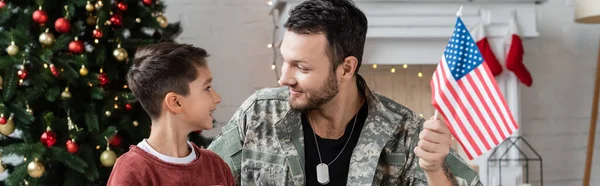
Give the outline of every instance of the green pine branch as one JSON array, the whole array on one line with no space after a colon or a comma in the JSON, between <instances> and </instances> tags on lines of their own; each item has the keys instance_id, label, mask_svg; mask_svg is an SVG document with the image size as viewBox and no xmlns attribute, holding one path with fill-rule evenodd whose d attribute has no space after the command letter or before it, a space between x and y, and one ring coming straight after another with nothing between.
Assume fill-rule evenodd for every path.
<instances>
[{"instance_id":1,"label":"green pine branch","mask_svg":"<svg viewBox=\"0 0 600 186\"><path fill-rule=\"evenodd\" d=\"M14 96L17 86L18 80L17 75L17 71L19 71L15 68L10 68L6 70L6 73L10 75L8 75L4 77L3 88L2 92L3 94L3 98L5 101L12 100L10 99Z\"/></svg>"},{"instance_id":2,"label":"green pine branch","mask_svg":"<svg viewBox=\"0 0 600 186\"><path fill-rule=\"evenodd\" d=\"M86 170L86 169L90 168L86 162L80 158L76 156L71 154L62 148L54 147L50 148L50 150L52 155L52 159L54 159L58 161L72 169L80 173L85 174Z\"/></svg>"},{"instance_id":3,"label":"green pine branch","mask_svg":"<svg viewBox=\"0 0 600 186\"><path fill-rule=\"evenodd\" d=\"M99 128L99 123L97 113L96 115L95 104L93 103L89 103L86 108L85 113L85 123L87 127L88 131L93 132L98 132Z\"/></svg>"},{"instance_id":4,"label":"green pine branch","mask_svg":"<svg viewBox=\"0 0 600 186\"><path fill-rule=\"evenodd\" d=\"M45 99L50 102L55 102L58 97L59 97L61 90L60 91L59 87L51 87L49 88L48 88L45 94Z\"/></svg>"},{"instance_id":5,"label":"green pine branch","mask_svg":"<svg viewBox=\"0 0 600 186\"><path fill-rule=\"evenodd\" d=\"M6 105L10 111L14 114L14 119L15 119L20 123L25 124L27 125L32 123L35 119L35 117L26 112L26 108L19 106L13 103L9 103Z\"/></svg>"},{"instance_id":6,"label":"green pine branch","mask_svg":"<svg viewBox=\"0 0 600 186\"><path fill-rule=\"evenodd\" d=\"M20 186L24 179L29 176L27 172L27 165L28 164L24 163L17 166L16 166L13 172L10 172L10 176L5 180L6 186Z\"/></svg>"},{"instance_id":7,"label":"green pine branch","mask_svg":"<svg viewBox=\"0 0 600 186\"><path fill-rule=\"evenodd\" d=\"M26 156L27 158L34 157L41 157L45 152L46 148L40 143L33 144L21 143L15 143L17 144L12 144L4 147L1 149L2 153L3 156L10 155L10 154Z\"/></svg>"},{"instance_id":8,"label":"green pine branch","mask_svg":"<svg viewBox=\"0 0 600 186\"><path fill-rule=\"evenodd\" d=\"M99 172L95 165L96 165L96 158L93 151L95 151L89 145L85 144L81 144L79 148L79 153L80 153L83 160L87 163L90 168L86 171L85 172L86 178L91 181L96 180L100 177Z\"/></svg>"}]
</instances>

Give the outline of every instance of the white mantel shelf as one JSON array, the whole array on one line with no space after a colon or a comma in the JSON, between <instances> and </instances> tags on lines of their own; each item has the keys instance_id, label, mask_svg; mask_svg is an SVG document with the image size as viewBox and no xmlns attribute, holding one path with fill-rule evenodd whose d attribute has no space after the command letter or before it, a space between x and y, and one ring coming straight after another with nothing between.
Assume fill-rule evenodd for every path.
<instances>
[{"instance_id":1,"label":"white mantel shelf","mask_svg":"<svg viewBox=\"0 0 600 186\"><path fill-rule=\"evenodd\" d=\"M484 23L488 38L497 40L505 37L511 12L515 13L520 30L520 34L523 39L535 38L539 36L536 20L536 5L546 0L355 0L356 5L366 14L369 23L367 35L364 64L437 64L447 42L452 33L456 19L456 13L460 6L464 6L462 18L467 27L471 27L480 22ZM291 8L304 1L302 0L272 0L271 13L278 12L279 24L281 27L287 19ZM278 29L277 42L281 41L285 29ZM441 51L436 56L432 51Z\"/></svg>"}]
</instances>

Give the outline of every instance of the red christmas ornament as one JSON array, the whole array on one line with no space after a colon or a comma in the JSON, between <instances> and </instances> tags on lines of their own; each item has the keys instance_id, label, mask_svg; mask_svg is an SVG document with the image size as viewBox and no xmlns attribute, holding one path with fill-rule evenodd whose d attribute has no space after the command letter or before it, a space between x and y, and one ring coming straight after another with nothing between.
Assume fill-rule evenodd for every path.
<instances>
[{"instance_id":1,"label":"red christmas ornament","mask_svg":"<svg viewBox=\"0 0 600 186\"><path fill-rule=\"evenodd\" d=\"M5 123L6 125L7 121L6 117L2 116L1 118L0 116L0 124L4 125Z\"/></svg>"},{"instance_id":2,"label":"red christmas ornament","mask_svg":"<svg viewBox=\"0 0 600 186\"><path fill-rule=\"evenodd\" d=\"M122 21L122 16L118 14L113 15L110 19L111 25L116 28L122 27L123 26Z\"/></svg>"},{"instance_id":3,"label":"red christmas ornament","mask_svg":"<svg viewBox=\"0 0 600 186\"><path fill-rule=\"evenodd\" d=\"M109 81L108 77L106 73L101 73L98 78L99 78L100 84L102 86L103 86L109 83Z\"/></svg>"},{"instance_id":4,"label":"red christmas ornament","mask_svg":"<svg viewBox=\"0 0 600 186\"><path fill-rule=\"evenodd\" d=\"M51 147L56 143L57 140L56 136L57 137L56 133L53 132L48 130L49 131L44 132L41 136L40 140L44 146Z\"/></svg>"},{"instance_id":5,"label":"red christmas ornament","mask_svg":"<svg viewBox=\"0 0 600 186\"><path fill-rule=\"evenodd\" d=\"M58 71L54 65L55 64L51 64L50 66L50 70L52 74L56 77L58 77L60 75Z\"/></svg>"},{"instance_id":6,"label":"red christmas ornament","mask_svg":"<svg viewBox=\"0 0 600 186\"><path fill-rule=\"evenodd\" d=\"M103 34L101 30L97 28L94 30L93 29L93 34L92 34L94 38L102 38Z\"/></svg>"},{"instance_id":7,"label":"red christmas ornament","mask_svg":"<svg viewBox=\"0 0 600 186\"><path fill-rule=\"evenodd\" d=\"M117 8L122 11L126 11L128 7L127 3L123 2L120 2L117 4Z\"/></svg>"},{"instance_id":8,"label":"red christmas ornament","mask_svg":"<svg viewBox=\"0 0 600 186\"><path fill-rule=\"evenodd\" d=\"M48 18L48 17L47 13L45 11L41 10L36 10L32 15L32 16L33 19L36 23L44 25Z\"/></svg>"},{"instance_id":9,"label":"red christmas ornament","mask_svg":"<svg viewBox=\"0 0 600 186\"><path fill-rule=\"evenodd\" d=\"M147 6L148 6L152 5L153 1L151 0L143 0L143 3Z\"/></svg>"},{"instance_id":10,"label":"red christmas ornament","mask_svg":"<svg viewBox=\"0 0 600 186\"><path fill-rule=\"evenodd\" d=\"M132 109L132 105L129 103L128 102L125 106L125 107L127 110L131 110Z\"/></svg>"},{"instance_id":11,"label":"red christmas ornament","mask_svg":"<svg viewBox=\"0 0 600 186\"><path fill-rule=\"evenodd\" d=\"M67 139L66 146L68 152L73 154L77 152L79 147L79 145L73 141L72 140L68 140Z\"/></svg>"},{"instance_id":12,"label":"red christmas ornament","mask_svg":"<svg viewBox=\"0 0 600 186\"><path fill-rule=\"evenodd\" d=\"M4 8L6 4L4 1L0 1L0 9Z\"/></svg>"},{"instance_id":13,"label":"red christmas ornament","mask_svg":"<svg viewBox=\"0 0 600 186\"><path fill-rule=\"evenodd\" d=\"M63 33L67 33L70 29L71 26L69 20L68 20L65 18L60 18L55 21L55 28L57 32Z\"/></svg>"},{"instance_id":14,"label":"red christmas ornament","mask_svg":"<svg viewBox=\"0 0 600 186\"><path fill-rule=\"evenodd\" d=\"M79 54L83 53L84 47L84 45L82 41L77 40L77 38L75 38L75 40L70 42L69 46L68 47L70 52L74 53Z\"/></svg>"},{"instance_id":15,"label":"red christmas ornament","mask_svg":"<svg viewBox=\"0 0 600 186\"><path fill-rule=\"evenodd\" d=\"M113 146L119 146L121 144L122 140L122 138L118 135L116 135L112 137L109 140L109 144Z\"/></svg>"},{"instance_id":16,"label":"red christmas ornament","mask_svg":"<svg viewBox=\"0 0 600 186\"><path fill-rule=\"evenodd\" d=\"M26 78L28 74L26 70L24 69L20 69L17 73L17 74L20 79L24 79Z\"/></svg>"}]
</instances>

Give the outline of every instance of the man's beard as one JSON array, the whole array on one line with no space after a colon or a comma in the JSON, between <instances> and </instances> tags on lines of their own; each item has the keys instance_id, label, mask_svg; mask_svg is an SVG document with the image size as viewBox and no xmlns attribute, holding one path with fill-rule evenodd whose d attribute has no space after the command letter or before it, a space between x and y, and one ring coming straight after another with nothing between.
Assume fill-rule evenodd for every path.
<instances>
[{"instance_id":1,"label":"man's beard","mask_svg":"<svg viewBox=\"0 0 600 186\"><path fill-rule=\"evenodd\" d=\"M327 103L337 95L339 91L338 88L338 83L333 73L331 73L322 87L315 91L303 91L306 98L306 103L298 103L297 99L295 103L293 99L289 99L292 110L302 112L317 109L323 105Z\"/></svg>"}]
</instances>

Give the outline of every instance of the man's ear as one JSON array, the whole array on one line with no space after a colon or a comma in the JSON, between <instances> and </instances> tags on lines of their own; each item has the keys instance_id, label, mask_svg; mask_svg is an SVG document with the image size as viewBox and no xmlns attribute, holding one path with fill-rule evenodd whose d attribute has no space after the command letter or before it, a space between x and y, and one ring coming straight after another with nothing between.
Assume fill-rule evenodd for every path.
<instances>
[{"instance_id":1,"label":"man's ear","mask_svg":"<svg viewBox=\"0 0 600 186\"><path fill-rule=\"evenodd\" d=\"M342 81L347 81L351 80L354 76L356 69L357 71L358 65L358 60L357 58L353 56L350 56L345 58L343 63L340 65L342 68Z\"/></svg>"},{"instance_id":2,"label":"man's ear","mask_svg":"<svg viewBox=\"0 0 600 186\"><path fill-rule=\"evenodd\" d=\"M175 93L171 92L170 92L165 95L164 102L169 110L170 111L174 113L182 113L181 96Z\"/></svg>"}]
</instances>

